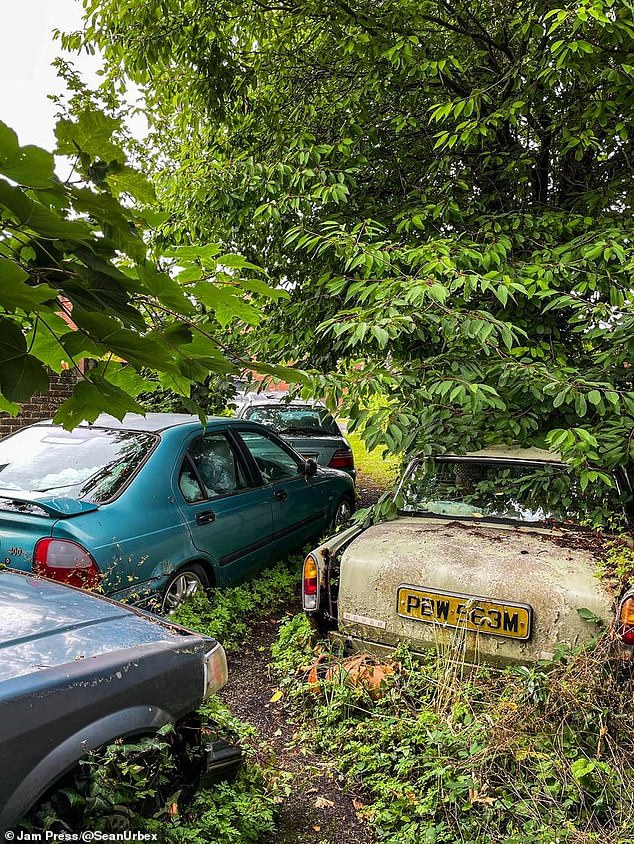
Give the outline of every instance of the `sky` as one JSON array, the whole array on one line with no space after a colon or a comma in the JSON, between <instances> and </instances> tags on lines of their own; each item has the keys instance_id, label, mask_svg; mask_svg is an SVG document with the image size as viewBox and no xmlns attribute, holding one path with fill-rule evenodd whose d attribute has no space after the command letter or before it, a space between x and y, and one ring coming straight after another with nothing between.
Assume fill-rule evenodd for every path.
<instances>
[{"instance_id":1,"label":"sky","mask_svg":"<svg viewBox=\"0 0 634 844\"><path fill-rule=\"evenodd\" d=\"M56 106L46 96L52 93L62 93L66 86L57 76L50 63L62 52L60 42L53 40L52 31L57 28L65 32L80 28L82 8L80 0L0 0L0 119L16 131L21 145L34 144L52 151L55 145L54 130ZM97 84L96 72L99 67L99 58L85 55L68 57L91 87Z\"/></svg>"}]
</instances>

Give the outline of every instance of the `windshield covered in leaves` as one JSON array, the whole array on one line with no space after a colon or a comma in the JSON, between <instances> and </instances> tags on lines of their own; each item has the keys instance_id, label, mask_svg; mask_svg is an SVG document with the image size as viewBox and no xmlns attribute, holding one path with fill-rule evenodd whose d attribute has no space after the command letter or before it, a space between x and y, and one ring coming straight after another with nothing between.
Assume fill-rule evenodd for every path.
<instances>
[{"instance_id":1,"label":"windshield covered in leaves","mask_svg":"<svg viewBox=\"0 0 634 844\"><path fill-rule=\"evenodd\" d=\"M246 411L245 416L249 421L259 422L279 433L291 433L295 432L308 435L315 434L323 434L339 436L340 432L334 419L325 408L315 407L284 405L262 405L253 407Z\"/></svg>"},{"instance_id":2,"label":"windshield covered in leaves","mask_svg":"<svg viewBox=\"0 0 634 844\"><path fill-rule=\"evenodd\" d=\"M626 500L616 487L609 487L603 482L592 483L582 489L578 478L563 464L534 464L472 459L461 460L437 459L416 463L406 477L401 489L403 500L398 509L409 514L430 514L453 517L478 519L489 518L548 526L552 523L615 530L626 526L625 510Z\"/></svg>"},{"instance_id":3,"label":"windshield covered in leaves","mask_svg":"<svg viewBox=\"0 0 634 844\"><path fill-rule=\"evenodd\" d=\"M106 501L116 495L150 452L157 439L154 435L142 432L79 427L71 432L56 427L40 426L24 429L0 442L0 498L3 491L23 491L83 499L95 503Z\"/></svg>"}]
</instances>

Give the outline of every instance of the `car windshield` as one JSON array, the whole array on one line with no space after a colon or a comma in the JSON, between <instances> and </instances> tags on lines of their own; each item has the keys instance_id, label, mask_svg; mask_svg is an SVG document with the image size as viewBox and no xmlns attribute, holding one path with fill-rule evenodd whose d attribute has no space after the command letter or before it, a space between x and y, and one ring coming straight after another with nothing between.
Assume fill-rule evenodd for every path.
<instances>
[{"instance_id":1,"label":"car windshield","mask_svg":"<svg viewBox=\"0 0 634 844\"><path fill-rule=\"evenodd\" d=\"M246 411L245 416L249 421L259 422L279 433L291 433L295 431L309 435L313 433L316 434L341 435L334 419L326 409L317 407L284 405L268 405L253 406Z\"/></svg>"},{"instance_id":2,"label":"car windshield","mask_svg":"<svg viewBox=\"0 0 634 844\"><path fill-rule=\"evenodd\" d=\"M3 491L23 491L78 498L95 503L106 501L115 496L150 452L157 439L153 434L142 432L79 427L71 432L52 426L38 426L24 429L0 442L0 498Z\"/></svg>"},{"instance_id":3,"label":"car windshield","mask_svg":"<svg viewBox=\"0 0 634 844\"><path fill-rule=\"evenodd\" d=\"M412 514L430 514L453 517L479 519L485 518L524 523L549 525L553 523L614 530L625 526L625 500L616 487L612 488L601 482L591 483L583 491L579 480L565 465L558 463L515 463L507 461L468 459L437 459L417 462L405 478L401 488L403 499L401 511Z\"/></svg>"}]
</instances>

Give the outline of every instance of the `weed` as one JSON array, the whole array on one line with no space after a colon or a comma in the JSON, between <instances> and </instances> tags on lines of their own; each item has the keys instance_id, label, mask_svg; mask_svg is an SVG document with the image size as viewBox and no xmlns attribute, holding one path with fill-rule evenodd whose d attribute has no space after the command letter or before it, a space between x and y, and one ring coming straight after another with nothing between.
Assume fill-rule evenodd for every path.
<instances>
[{"instance_id":1,"label":"weed","mask_svg":"<svg viewBox=\"0 0 634 844\"><path fill-rule=\"evenodd\" d=\"M500 844L632 844L634 769L634 683L612 666L607 635L593 647L563 656L545 672L542 668L495 670L481 668L467 675L457 658L453 666L448 654L431 654L425 661L413 660L404 646L396 650L396 672L385 679L381 695L374 701L365 689L342 683L334 670L318 695L306 684L303 673L297 670L286 695L304 723L303 740L334 761L348 784L366 793L365 817L375 826L379 839L387 844ZM305 660L310 651L303 623L293 620L284 627L274 651L275 667L284 672Z\"/></svg>"},{"instance_id":2,"label":"weed","mask_svg":"<svg viewBox=\"0 0 634 844\"><path fill-rule=\"evenodd\" d=\"M209 597L203 592L196 593L170 616L171 620L218 639L227 651L236 650L246 639L254 621L270 613L290 600L299 587L301 575L301 561L295 557L260 572L256 578L236 587L213 590Z\"/></svg>"}]
</instances>

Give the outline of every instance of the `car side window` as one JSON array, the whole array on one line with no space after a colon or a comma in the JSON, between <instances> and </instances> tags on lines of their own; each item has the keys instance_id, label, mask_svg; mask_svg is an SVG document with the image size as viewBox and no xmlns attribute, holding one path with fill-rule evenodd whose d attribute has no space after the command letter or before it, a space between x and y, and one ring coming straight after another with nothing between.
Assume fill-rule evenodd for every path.
<instances>
[{"instance_id":1,"label":"car side window","mask_svg":"<svg viewBox=\"0 0 634 844\"><path fill-rule=\"evenodd\" d=\"M241 431L240 436L253 457L266 484L274 483L298 476L303 465L302 459L293 455L276 442L264 435L253 431Z\"/></svg>"},{"instance_id":2,"label":"car side window","mask_svg":"<svg viewBox=\"0 0 634 844\"><path fill-rule=\"evenodd\" d=\"M230 494L247 488L249 485L239 457L224 434L211 434L195 440L189 448L179 476L179 486L186 500L191 503Z\"/></svg>"}]
</instances>

